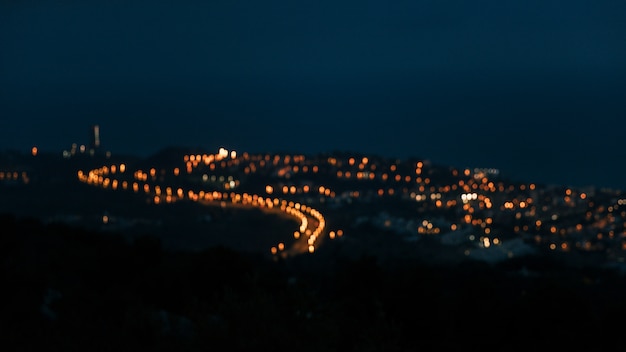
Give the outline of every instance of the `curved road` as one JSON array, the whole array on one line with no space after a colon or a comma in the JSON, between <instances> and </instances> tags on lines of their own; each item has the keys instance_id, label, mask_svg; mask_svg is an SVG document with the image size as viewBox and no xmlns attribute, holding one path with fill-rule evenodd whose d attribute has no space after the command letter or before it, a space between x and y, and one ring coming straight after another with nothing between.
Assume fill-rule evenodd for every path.
<instances>
[{"instance_id":1,"label":"curved road","mask_svg":"<svg viewBox=\"0 0 626 352\"><path fill-rule=\"evenodd\" d=\"M278 243L269 249L272 254L284 257L306 253L313 253L320 243L323 236L327 234L325 219L319 211L304 204L273 197L266 197L256 194L241 193L216 190L187 190L172 184L159 184L152 182L156 177L156 169L152 168L147 172L140 170L127 170L126 164L104 166L85 172L79 170L77 176L80 181L93 186L116 190L142 192L157 205L163 202L170 203L185 199L208 205L217 205L241 208L259 208L266 212L279 213L296 219L301 225L291 234L285 234L286 241ZM200 166L212 170L221 169L227 161L238 163L242 161L242 157L238 158L234 152L229 152L222 148L216 154L192 155L186 155L182 158L185 163L184 167L172 170L175 177L191 176ZM229 185L233 185L236 174L224 179L231 179ZM289 247L284 242L292 243Z\"/></svg>"}]
</instances>

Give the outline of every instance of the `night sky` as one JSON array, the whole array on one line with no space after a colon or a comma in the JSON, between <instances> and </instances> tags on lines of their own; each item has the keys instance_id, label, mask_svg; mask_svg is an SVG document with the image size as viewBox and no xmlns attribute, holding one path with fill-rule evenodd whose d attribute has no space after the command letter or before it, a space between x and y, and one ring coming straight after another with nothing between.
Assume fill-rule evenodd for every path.
<instances>
[{"instance_id":1,"label":"night sky","mask_svg":"<svg viewBox=\"0 0 626 352\"><path fill-rule=\"evenodd\" d=\"M203 147L213 151L222 146L239 151L312 153L342 150L402 158L416 157L460 167L496 167L515 179L578 186L591 185L626 188L626 0L493 0L477 1L425 0L397 1L369 0L257 1L115 1L54 1L0 0L0 149L29 150L34 144L44 151L60 152L74 143L87 143L89 125L100 124L103 146L114 153L149 155L166 146Z\"/></svg>"}]
</instances>

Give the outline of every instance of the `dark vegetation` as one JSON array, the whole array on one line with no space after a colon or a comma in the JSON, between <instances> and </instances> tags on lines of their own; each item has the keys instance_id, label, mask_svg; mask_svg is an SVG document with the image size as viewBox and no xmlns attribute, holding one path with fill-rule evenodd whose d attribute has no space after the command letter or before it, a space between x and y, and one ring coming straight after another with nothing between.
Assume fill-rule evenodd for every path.
<instances>
[{"instance_id":1,"label":"dark vegetation","mask_svg":"<svg viewBox=\"0 0 626 352\"><path fill-rule=\"evenodd\" d=\"M266 257L217 246L194 252L166 250L157 236L144 235L130 238L114 233L102 233L61 223L44 223L36 219L6 214L0 217L0 347L5 351L255 351L419 351L473 348L514 351L525 351L540 348L607 350L621 341L626 310L626 282L618 272L597 268L568 266L545 257L526 257L496 265L477 262L443 265L412 262L394 266L380 263L376 256L366 255L356 258L310 255L274 261Z\"/></svg>"}]
</instances>

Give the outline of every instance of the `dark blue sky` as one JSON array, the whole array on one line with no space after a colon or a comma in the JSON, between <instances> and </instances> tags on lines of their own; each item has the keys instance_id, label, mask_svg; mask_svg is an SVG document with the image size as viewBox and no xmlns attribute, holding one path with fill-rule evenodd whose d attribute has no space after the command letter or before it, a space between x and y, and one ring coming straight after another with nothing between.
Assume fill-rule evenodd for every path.
<instances>
[{"instance_id":1,"label":"dark blue sky","mask_svg":"<svg viewBox=\"0 0 626 352\"><path fill-rule=\"evenodd\" d=\"M100 123L104 145L113 152L148 155L168 145L219 147L254 152L287 151L313 153L340 149L402 158L414 156L461 167L470 166L497 167L519 179L541 182L626 188L626 4L624 0L426 1L326 1L135 1L27 1L0 1L0 148L28 149L33 145L59 153L73 142L86 143L89 124Z\"/></svg>"}]
</instances>

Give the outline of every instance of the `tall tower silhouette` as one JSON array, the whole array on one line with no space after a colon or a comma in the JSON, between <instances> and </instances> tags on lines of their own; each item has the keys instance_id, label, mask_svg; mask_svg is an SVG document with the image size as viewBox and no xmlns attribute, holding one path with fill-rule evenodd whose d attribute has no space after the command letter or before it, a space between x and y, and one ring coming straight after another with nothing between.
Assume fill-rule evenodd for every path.
<instances>
[{"instance_id":1,"label":"tall tower silhouette","mask_svg":"<svg viewBox=\"0 0 626 352\"><path fill-rule=\"evenodd\" d=\"M92 125L90 129L90 143L89 147L90 149L95 151L99 149L100 147L100 130L99 125L95 124L97 125Z\"/></svg>"}]
</instances>

